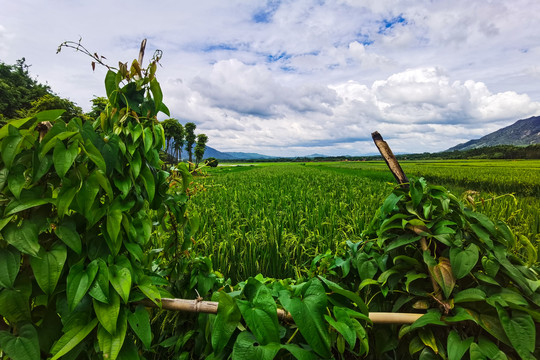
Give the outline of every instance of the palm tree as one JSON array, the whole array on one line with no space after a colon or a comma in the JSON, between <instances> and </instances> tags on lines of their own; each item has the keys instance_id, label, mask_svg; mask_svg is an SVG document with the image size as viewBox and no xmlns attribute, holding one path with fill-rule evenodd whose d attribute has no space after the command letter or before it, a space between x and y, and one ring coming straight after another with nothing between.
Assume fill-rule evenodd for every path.
<instances>
[{"instance_id":1,"label":"palm tree","mask_svg":"<svg viewBox=\"0 0 540 360\"><path fill-rule=\"evenodd\" d=\"M207 140L208 142L208 137L204 134L199 134L197 137L197 141L194 152L195 152L196 164L197 168L200 162L203 158L206 146Z\"/></svg>"}]
</instances>

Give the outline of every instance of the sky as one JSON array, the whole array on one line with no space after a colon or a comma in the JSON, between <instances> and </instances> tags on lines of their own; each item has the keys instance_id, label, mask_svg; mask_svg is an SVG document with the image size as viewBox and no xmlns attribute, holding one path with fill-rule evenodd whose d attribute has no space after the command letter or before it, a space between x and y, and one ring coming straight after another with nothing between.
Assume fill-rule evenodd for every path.
<instances>
[{"instance_id":1,"label":"sky","mask_svg":"<svg viewBox=\"0 0 540 360\"><path fill-rule=\"evenodd\" d=\"M75 102L87 112L94 96L104 96L105 68L99 67L92 71L90 58L65 47L58 55L57 48L64 41L80 41L89 50L105 57L111 66L137 59L141 40L147 38L146 59L157 49L164 51L157 76L172 116L182 123L190 121L197 125L196 133L205 133L209 138L208 145L222 152L254 152L271 156L338 155L361 155L377 153L370 136L372 132L379 131L395 153L436 152L487 134L521 119L540 114L540 2L536 0L459 0L407 1L373 0L295 1L251 0L165 1L0 0L0 61L10 64L25 56L30 72L39 82L46 83L59 95Z\"/></svg>"}]
</instances>

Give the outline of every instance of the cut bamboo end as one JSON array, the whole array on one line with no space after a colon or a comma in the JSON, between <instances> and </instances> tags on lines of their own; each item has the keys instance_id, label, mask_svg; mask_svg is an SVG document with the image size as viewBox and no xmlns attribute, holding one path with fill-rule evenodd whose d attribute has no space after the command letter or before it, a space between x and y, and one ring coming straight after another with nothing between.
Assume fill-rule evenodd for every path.
<instances>
[{"instance_id":1,"label":"cut bamboo end","mask_svg":"<svg viewBox=\"0 0 540 360\"><path fill-rule=\"evenodd\" d=\"M168 298L161 298L161 308L166 310L199 313L217 314L218 310L218 302ZM369 312L369 317L372 322L378 324L411 324L424 314L408 313L372 312ZM291 314L282 309L277 309L278 319L285 322L292 322L294 321ZM157 308L158 306L148 299L137 302L145 306Z\"/></svg>"}]
</instances>

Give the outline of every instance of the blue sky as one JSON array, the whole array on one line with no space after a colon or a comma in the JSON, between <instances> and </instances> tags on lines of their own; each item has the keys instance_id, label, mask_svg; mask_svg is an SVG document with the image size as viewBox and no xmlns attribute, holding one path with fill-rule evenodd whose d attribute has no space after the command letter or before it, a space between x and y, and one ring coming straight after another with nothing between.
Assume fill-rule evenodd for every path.
<instances>
[{"instance_id":1,"label":"blue sky","mask_svg":"<svg viewBox=\"0 0 540 360\"><path fill-rule=\"evenodd\" d=\"M80 39L87 48L104 56L113 64L137 57L140 40L148 38L147 57L157 48L165 52L158 74L171 115L182 122L193 121L209 138L209 145L222 151L256 152L269 155L293 156L317 153L332 155L358 155L375 152L369 137L372 131L379 131L396 152L440 151L473 138L477 138L520 119L540 114L540 36L537 29L540 18L540 4L537 0L445 1L336 0L332 1L162 1L152 3L137 0L109 2L98 0L90 2L67 0L20 0L3 2L0 17L0 61L11 63L24 56L31 65L31 73L58 93L88 110L92 96L104 94L104 69L91 70L89 58L66 49L57 55L55 50L62 41Z\"/></svg>"}]
</instances>

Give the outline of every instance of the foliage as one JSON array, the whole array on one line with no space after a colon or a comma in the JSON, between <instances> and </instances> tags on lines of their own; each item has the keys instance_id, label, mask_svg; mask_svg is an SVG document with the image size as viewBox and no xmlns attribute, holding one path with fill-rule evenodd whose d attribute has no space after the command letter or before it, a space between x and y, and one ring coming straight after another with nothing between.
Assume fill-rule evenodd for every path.
<instances>
[{"instance_id":1,"label":"foliage","mask_svg":"<svg viewBox=\"0 0 540 360\"><path fill-rule=\"evenodd\" d=\"M105 110L108 104L108 100L106 97L102 97L94 96L95 97L91 100L92 106L90 112L84 114L93 120L94 120L98 117L99 117L101 113Z\"/></svg>"},{"instance_id":2,"label":"foliage","mask_svg":"<svg viewBox=\"0 0 540 360\"><path fill-rule=\"evenodd\" d=\"M443 187L427 185L423 179L411 182L409 189L398 188L386 199L366 231L362 242L349 243L348 255L335 260L330 268L333 272L340 268L344 284L359 291L371 311L411 312L426 309L427 313L413 324L378 329L381 335L370 336L371 348L375 349L373 358L409 353L411 357L420 356L460 359L468 350L471 359L481 357L493 359L513 358L534 359L540 355L540 347L536 342L535 328L540 320L540 281L533 265L536 261L536 250L523 235L516 237L502 220L494 222L484 215L468 209ZM513 254L520 243L526 245L523 249L527 262ZM396 339L390 343L386 339Z\"/></svg>"},{"instance_id":3,"label":"foliage","mask_svg":"<svg viewBox=\"0 0 540 360\"><path fill-rule=\"evenodd\" d=\"M219 160L213 157L210 157L205 160L205 164L209 166L210 167L214 167L214 168L218 166L219 162Z\"/></svg>"},{"instance_id":4,"label":"foliage","mask_svg":"<svg viewBox=\"0 0 540 360\"><path fill-rule=\"evenodd\" d=\"M41 84L31 77L29 73L29 69L30 65L26 64L25 57L17 61L15 65L10 65L0 62L0 119L12 119L18 117L18 111L26 110L32 107L31 103L43 96L51 93L49 86Z\"/></svg>"},{"instance_id":5,"label":"foliage","mask_svg":"<svg viewBox=\"0 0 540 360\"><path fill-rule=\"evenodd\" d=\"M195 144L196 138L195 132L196 126L193 122L189 122L184 125L185 133L186 149L188 153L189 158L189 162L192 163L193 161L192 155L193 153L193 145Z\"/></svg>"},{"instance_id":6,"label":"foliage","mask_svg":"<svg viewBox=\"0 0 540 360\"><path fill-rule=\"evenodd\" d=\"M163 121L162 125L164 129L166 142L165 151L174 157L176 164L181 158L181 152L183 147L185 134L184 132L184 128L177 119L171 118Z\"/></svg>"},{"instance_id":7,"label":"foliage","mask_svg":"<svg viewBox=\"0 0 540 360\"><path fill-rule=\"evenodd\" d=\"M162 170L158 154L164 143L163 129L155 117L159 111L169 113L162 101L161 89L155 77L158 58L154 56L147 69L143 70L135 59L130 68L121 62L119 71L109 68L105 80L108 104L99 117L88 122L75 117L67 124L61 120L62 110L47 110L26 118L11 121L0 129L1 160L0 165L0 313L1 317L0 347L6 356L14 359L69 358L102 356L109 359L124 358L138 358L137 348L151 346L149 319L145 311L128 305L145 298L158 303L162 293L160 286L167 283L152 265L159 251L148 251L149 240L156 227L170 226L174 234L183 221L186 201L187 171L185 167L175 170L180 175L173 179L179 191L169 191L170 174ZM42 139L35 127L42 121L49 121L54 125Z\"/></svg>"},{"instance_id":8,"label":"foliage","mask_svg":"<svg viewBox=\"0 0 540 360\"><path fill-rule=\"evenodd\" d=\"M194 151L196 160L196 164L198 167L198 165L203 158L206 147L206 144L208 140L208 137L204 134L200 134L198 135L197 136L197 140L196 145Z\"/></svg>"},{"instance_id":9,"label":"foliage","mask_svg":"<svg viewBox=\"0 0 540 360\"><path fill-rule=\"evenodd\" d=\"M67 99L60 98L59 96L51 94L47 94L31 102L31 107L28 109L22 109L17 112L18 117L29 117L35 115L40 112L47 110L61 109L65 110L61 117L66 123L75 117L84 118L84 116L81 108L75 105L74 103Z\"/></svg>"}]
</instances>

